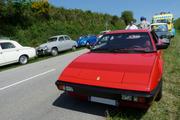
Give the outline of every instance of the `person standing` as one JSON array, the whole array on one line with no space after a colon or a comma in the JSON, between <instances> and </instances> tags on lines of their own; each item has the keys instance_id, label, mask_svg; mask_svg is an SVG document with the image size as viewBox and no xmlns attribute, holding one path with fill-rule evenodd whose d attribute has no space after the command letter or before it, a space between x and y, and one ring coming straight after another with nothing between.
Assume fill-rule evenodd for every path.
<instances>
[{"instance_id":1,"label":"person standing","mask_svg":"<svg viewBox=\"0 0 180 120\"><path fill-rule=\"evenodd\" d=\"M140 20L141 21L140 25L140 29L149 29L150 25L151 24L147 21L145 17L141 17Z\"/></svg>"},{"instance_id":2,"label":"person standing","mask_svg":"<svg viewBox=\"0 0 180 120\"><path fill-rule=\"evenodd\" d=\"M127 27L126 26L125 30L129 30L138 29L138 28L134 23L132 20Z\"/></svg>"}]
</instances>

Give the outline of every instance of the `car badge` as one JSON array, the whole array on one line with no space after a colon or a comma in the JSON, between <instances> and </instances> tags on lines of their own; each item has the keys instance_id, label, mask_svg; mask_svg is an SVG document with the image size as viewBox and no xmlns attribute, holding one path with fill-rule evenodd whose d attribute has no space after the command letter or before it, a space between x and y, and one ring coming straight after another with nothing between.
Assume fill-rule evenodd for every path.
<instances>
[{"instance_id":1,"label":"car badge","mask_svg":"<svg viewBox=\"0 0 180 120\"><path fill-rule=\"evenodd\" d=\"M98 76L96 80L100 81L98 80L100 80L100 76Z\"/></svg>"}]
</instances>

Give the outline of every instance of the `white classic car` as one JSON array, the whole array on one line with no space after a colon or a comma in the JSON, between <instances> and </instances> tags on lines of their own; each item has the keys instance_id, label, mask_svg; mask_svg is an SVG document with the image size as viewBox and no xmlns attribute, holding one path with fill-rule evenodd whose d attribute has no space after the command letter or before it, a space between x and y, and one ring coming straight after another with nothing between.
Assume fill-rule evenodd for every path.
<instances>
[{"instance_id":1,"label":"white classic car","mask_svg":"<svg viewBox=\"0 0 180 120\"><path fill-rule=\"evenodd\" d=\"M23 65L27 63L29 59L35 57L36 55L36 50L34 48L30 47L24 47L20 45L20 44L15 41L11 40L0 40L0 66L7 65L7 64L16 63L18 62Z\"/></svg>"}]
</instances>

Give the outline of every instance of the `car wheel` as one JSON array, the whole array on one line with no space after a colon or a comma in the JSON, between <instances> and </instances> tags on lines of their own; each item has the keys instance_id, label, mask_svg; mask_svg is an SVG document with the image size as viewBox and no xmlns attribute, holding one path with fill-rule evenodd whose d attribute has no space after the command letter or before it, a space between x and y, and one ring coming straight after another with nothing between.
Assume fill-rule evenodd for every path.
<instances>
[{"instance_id":1,"label":"car wheel","mask_svg":"<svg viewBox=\"0 0 180 120\"><path fill-rule=\"evenodd\" d=\"M161 87L159 91L157 97L156 95L155 101L160 101L160 100L162 97L162 84Z\"/></svg>"},{"instance_id":2,"label":"car wheel","mask_svg":"<svg viewBox=\"0 0 180 120\"><path fill-rule=\"evenodd\" d=\"M53 48L51 51L51 55L53 56L57 56L58 55L58 51L57 48Z\"/></svg>"},{"instance_id":3,"label":"car wheel","mask_svg":"<svg viewBox=\"0 0 180 120\"><path fill-rule=\"evenodd\" d=\"M90 46L90 43L88 42L87 41L86 46Z\"/></svg>"},{"instance_id":4,"label":"car wheel","mask_svg":"<svg viewBox=\"0 0 180 120\"><path fill-rule=\"evenodd\" d=\"M23 65L28 63L28 57L26 55L22 55L21 57L20 55L19 62L22 66Z\"/></svg>"},{"instance_id":5,"label":"car wheel","mask_svg":"<svg viewBox=\"0 0 180 120\"><path fill-rule=\"evenodd\" d=\"M72 51L75 51L76 50L76 46L72 46Z\"/></svg>"}]
</instances>

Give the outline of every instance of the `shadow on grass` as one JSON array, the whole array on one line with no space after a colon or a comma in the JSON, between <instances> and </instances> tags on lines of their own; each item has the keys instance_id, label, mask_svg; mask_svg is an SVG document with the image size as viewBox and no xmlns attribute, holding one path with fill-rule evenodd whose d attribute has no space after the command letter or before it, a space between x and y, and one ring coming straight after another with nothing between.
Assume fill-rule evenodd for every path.
<instances>
[{"instance_id":1,"label":"shadow on grass","mask_svg":"<svg viewBox=\"0 0 180 120\"><path fill-rule=\"evenodd\" d=\"M110 117L112 119L119 119L122 118L120 119L131 120L139 120L140 119L146 114L147 110L138 109L132 108L119 108L117 109L113 110L115 111L110 111L108 117Z\"/></svg>"},{"instance_id":2,"label":"shadow on grass","mask_svg":"<svg viewBox=\"0 0 180 120\"><path fill-rule=\"evenodd\" d=\"M122 108L111 106L103 104L91 102L83 100L80 100L76 98L66 95L68 94L63 93L53 102L53 106L59 107L75 111L91 114L99 116L108 117L112 117L112 118L117 116L118 117L128 118L139 119L147 112L145 111L136 109L132 109Z\"/></svg>"}]
</instances>

